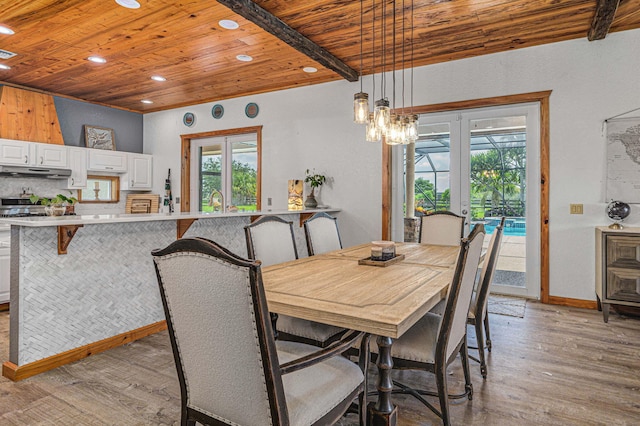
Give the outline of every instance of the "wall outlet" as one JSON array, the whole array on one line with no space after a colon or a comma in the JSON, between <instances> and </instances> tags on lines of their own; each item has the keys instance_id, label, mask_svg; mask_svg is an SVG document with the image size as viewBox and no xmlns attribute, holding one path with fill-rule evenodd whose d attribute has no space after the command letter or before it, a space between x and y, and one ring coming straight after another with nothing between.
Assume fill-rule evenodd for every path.
<instances>
[{"instance_id":1,"label":"wall outlet","mask_svg":"<svg viewBox=\"0 0 640 426\"><path fill-rule=\"evenodd\" d=\"M180 203L180 197L176 197L175 199L175 203L178 204Z\"/></svg>"},{"instance_id":2,"label":"wall outlet","mask_svg":"<svg viewBox=\"0 0 640 426\"><path fill-rule=\"evenodd\" d=\"M583 204L570 204L570 214L583 214Z\"/></svg>"},{"instance_id":3,"label":"wall outlet","mask_svg":"<svg viewBox=\"0 0 640 426\"><path fill-rule=\"evenodd\" d=\"M272 205L272 198L269 197L267 200L267 205L270 206Z\"/></svg>"}]
</instances>

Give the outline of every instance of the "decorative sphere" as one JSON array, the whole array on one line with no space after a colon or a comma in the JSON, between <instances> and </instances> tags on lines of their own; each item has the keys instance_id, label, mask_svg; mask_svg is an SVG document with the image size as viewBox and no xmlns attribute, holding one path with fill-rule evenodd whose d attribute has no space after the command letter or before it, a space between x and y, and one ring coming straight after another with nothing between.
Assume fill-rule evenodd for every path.
<instances>
[{"instance_id":1,"label":"decorative sphere","mask_svg":"<svg viewBox=\"0 0 640 426\"><path fill-rule=\"evenodd\" d=\"M621 221L628 217L630 213L630 206L626 203L619 201L612 201L607 205L606 211L609 218L615 221Z\"/></svg>"}]
</instances>

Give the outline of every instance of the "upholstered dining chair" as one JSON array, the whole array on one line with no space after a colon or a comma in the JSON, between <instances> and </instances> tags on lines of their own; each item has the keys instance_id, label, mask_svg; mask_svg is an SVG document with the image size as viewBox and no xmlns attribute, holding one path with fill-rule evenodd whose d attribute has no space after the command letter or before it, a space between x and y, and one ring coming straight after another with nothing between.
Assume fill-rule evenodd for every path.
<instances>
[{"instance_id":1,"label":"upholstered dining chair","mask_svg":"<svg viewBox=\"0 0 640 426\"><path fill-rule=\"evenodd\" d=\"M394 369L415 369L429 372L435 375L437 392L428 391L423 389L414 389L394 380L394 393L402 393L414 396L442 419L444 425L450 425L448 398L466 398L472 400L473 388L470 377L467 346L466 323L485 234L484 225L477 225L469 236L461 242L461 246L452 281L447 293L445 309L443 315L428 313L394 342L391 348ZM463 394L450 395L448 391L446 367L460 354L465 381L465 390ZM422 396L426 395L437 396L439 400L440 411ZM371 351L377 353L377 347L372 344Z\"/></svg>"},{"instance_id":2,"label":"upholstered dining chair","mask_svg":"<svg viewBox=\"0 0 640 426\"><path fill-rule=\"evenodd\" d=\"M449 211L437 211L421 217L421 224L419 242L424 244L445 245L455 246L459 245L463 236L465 217L461 216Z\"/></svg>"},{"instance_id":3,"label":"upholstered dining chair","mask_svg":"<svg viewBox=\"0 0 640 426\"><path fill-rule=\"evenodd\" d=\"M276 216L261 216L245 228L248 258L260 260L263 266L294 260L298 258L294 236L293 223ZM285 315L274 315L271 316L275 324L276 338L282 340L289 340L301 342L323 347L339 339L345 330L341 328Z\"/></svg>"},{"instance_id":4,"label":"upholstered dining chair","mask_svg":"<svg viewBox=\"0 0 640 426\"><path fill-rule=\"evenodd\" d=\"M193 425L197 423L223 425L328 425L337 422L350 406L355 397L359 397L360 425L366 422L367 354L368 336L351 330L340 340L323 349L296 342L275 341L270 324L259 261L244 260L208 239L184 238L152 253L181 390L181 425ZM362 356L358 365L339 355L359 338L363 338Z\"/></svg>"},{"instance_id":5,"label":"upholstered dining chair","mask_svg":"<svg viewBox=\"0 0 640 426\"><path fill-rule=\"evenodd\" d=\"M486 380L487 374L487 369L484 349L486 342L486 347L489 352L491 351L491 343L489 325L489 317L487 314L487 306L490 287L496 268L501 246L505 217L502 217L500 223L494 230L485 255L483 265L477 285L476 290L473 295L469 312L467 324L474 325L479 354L479 360L472 356L470 358L480 363L481 374Z\"/></svg>"},{"instance_id":6,"label":"upholstered dining chair","mask_svg":"<svg viewBox=\"0 0 640 426\"><path fill-rule=\"evenodd\" d=\"M336 250L342 249L342 245L336 218L324 212L319 212L305 220L303 224L306 238L308 253L310 256Z\"/></svg>"},{"instance_id":7,"label":"upholstered dining chair","mask_svg":"<svg viewBox=\"0 0 640 426\"><path fill-rule=\"evenodd\" d=\"M261 216L244 228L245 232L247 248L247 252L250 259L257 259L261 261L263 266L268 266L274 264L298 259L298 255L292 222L283 219L277 216Z\"/></svg>"}]
</instances>

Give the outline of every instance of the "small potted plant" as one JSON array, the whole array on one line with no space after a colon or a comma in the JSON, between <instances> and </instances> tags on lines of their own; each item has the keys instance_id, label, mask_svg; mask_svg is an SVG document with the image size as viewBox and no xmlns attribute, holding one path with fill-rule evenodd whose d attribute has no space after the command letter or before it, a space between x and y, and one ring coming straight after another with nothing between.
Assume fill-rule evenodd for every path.
<instances>
[{"instance_id":1,"label":"small potted plant","mask_svg":"<svg viewBox=\"0 0 640 426\"><path fill-rule=\"evenodd\" d=\"M72 213L74 204L77 202L77 198L73 197L68 197L62 194L58 194L54 197L49 198L47 197L41 197L35 194L30 196L30 201L34 204L40 204L45 206L45 213L50 216L61 216L67 213Z\"/></svg>"},{"instance_id":2,"label":"small potted plant","mask_svg":"<svg viewBox=\"0 0 640 426\"><path fill-rule=\"evenodd\" d=\"M311 193L307 197L304 204L306 208L316 208L318 204L314 194L315 189L323 185L326 180L326 176L319 174L315 174L315 168L312 173L308 168L306 171L305 183L308 183L311 188Z\"/></svg>"}]
</instances>

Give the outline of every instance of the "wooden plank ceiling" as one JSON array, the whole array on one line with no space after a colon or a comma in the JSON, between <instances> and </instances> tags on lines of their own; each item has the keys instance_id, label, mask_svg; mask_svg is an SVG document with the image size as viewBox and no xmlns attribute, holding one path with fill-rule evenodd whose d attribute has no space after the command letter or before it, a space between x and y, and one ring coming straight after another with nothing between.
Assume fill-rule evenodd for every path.
<instances>
[{"instance_id":1,"label":"wooden plank ceiling","mask_svg":"<svg viewBox=\"0 0 640 426\"><path fill-rule=\"evenodd\" d=\"M340 75L308 57L225 6L213 1L191 0L139 0L140 9L125 9L112 0L2 0L0 22L16 32L12 35L0 35L0 49L16 53L15 57L0 61L12 69L0 71L0 83L12 84L135 111L148 112L341 79ZM586 38L595 16L596 4L610 2L606 0L414 0L414 26L413 35L414 65L419 66L577 38ZM256 0L257 4L354 70L360 70L360 2L356 0ZM640 0L621 0L608 32L640 28ZM364 0L364 74L372 74L372 0ZM402 66L400 61L402 0L397 0L397 69ZM376 0L376 47L380 45L380 18L383 0ZM231 19L240 23L237 30L222 29L218 23L221 19ZM85 58L98 54L109 61L105 64L93 64ZM409 17L407 13L405 44L410 47ZM253 62L239 62L236 55L251 55ZM391 44L391 20L388 16L386 39ZM305 66L317 67L318 72L311 74L302 71ZM165 82L151 81L152 74L167 77ZM376 56L376 72L380 72L380 58ZM389 16L391 0L384 0ZM151 105L141 103L142 98L153 100ZM387 68L391 67L391 54L387 54ZM405 7L410 8L411 0L405 0Z\"/></svg>"}]
</instances>

